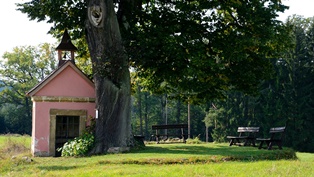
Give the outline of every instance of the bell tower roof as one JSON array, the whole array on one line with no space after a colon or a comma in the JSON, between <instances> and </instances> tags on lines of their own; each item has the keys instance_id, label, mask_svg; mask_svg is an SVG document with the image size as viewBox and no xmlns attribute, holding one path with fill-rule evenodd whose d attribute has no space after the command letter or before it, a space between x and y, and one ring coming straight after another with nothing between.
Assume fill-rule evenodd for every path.
<instances>
[{"instance_id":1,"label":"bell tower roof","mask_svg":"<svg viewBox=\"0 0 314 177\"><path fill-rule=\"evenodd\" d=\"M71 51L76 51L77 49L73 44L71 41L71 39L69 35L67 30L65 30L60 44L57 46L56 50Z\"/></svg>"},{"instance_id":2,"label":"bell tower roof","mask_svg":"<svg viewBox=\"0 0 314 177\"><path fill-rule=\"evenodd\" d=\"M67 30L65 30L63 36L61 40L61 42L56 48L56 49L58 52L58 58L59 62L58 63L58 67L62 66L67 60L69 60L73 63L75 64L74 57L74 52L78 50L77 49L73 44ZM68 56L68 51L70 54L70 56ZM63 54L63 58L62 56Z\"/></svg>"}]
</instances>

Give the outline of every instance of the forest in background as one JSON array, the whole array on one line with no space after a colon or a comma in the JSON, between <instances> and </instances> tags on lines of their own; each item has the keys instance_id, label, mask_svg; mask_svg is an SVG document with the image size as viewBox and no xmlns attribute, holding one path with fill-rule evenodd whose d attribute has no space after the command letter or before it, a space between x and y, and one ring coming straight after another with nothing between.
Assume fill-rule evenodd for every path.
<instances>
[{"instance_id":1,"label":"forest in background","mask_svg":"<svg viewBox=\"0 0 314 177\"><path fill-rule=\"evenodd\" d=\"M291 39L294 46L290 49L283 51L282 58L272 60L274 71L272 79L262 82L260 86L260 93L254 96L248 95L238 92L226 93L226 98L222 100L209 100L206 104L198 105L191 105L191 137L199 136L203 140L205 140L206 130L208 126L209 136L209 141L226 142L226 135L235 135L238 126L257 126L261 128L259 136L263 137L268 137L268 132L271 127L282 126L286 126L285 141L285 145L301 151L313 152L314 140L312 136L314 133L314 101L314 18L304 18L300 16L292 16L286 21L286 25L290 27L291 33L287 38ZM157 124L174 123L187 123L188 119L188 104L178 100L172 100L171 96L163 95L156 96L142 90L139 82L136 87L133 97L133 112L132 116L134 133L143 134L147 138L152 134L151 125Z\"/></svg>"},{"instance_id":2,"label":"forest in background","mask_svg":"<svg viewBox=\"0 0 314 177\"><path fill-rule=\"evenodd\" d=\"M272 79L262 82L260 86L260 93L257 95L246 95L239 92L226 93L225 99L219 100L210 100L206 103L197 105L193 104L190 105L191 128L191 137L200 137L200 139L205 140L206 126L210 136L209 141L223 142L227 140L225 136L235 134L238 126L258 126L262 128L259 136L268 136L268 131L270 127L281 126L286 126L285 141L285 145L293 148L299 151L313 152L314 140L312 137L314 124L313 118L314 110L313 95L314 87L313 83L314 65L314 19L297 16L292 16L284 24L291 28L291 33L288 37L295 46L282 52L282 57L272 59L274 71ZM7 52L3 58L7 58L8 62L1 61L0 72L2 81L0 84L0 133L10 133L31 134L31 103L30 98L25 97L25 93L54 69L54 55L50 46L40 46L39 49L26 47L24 48L17 48L12 52ZM188 111L188 103L174 98L170 95L159 95L153 94L141 87L141 81L133 78L132 115L132 125L133 133L145 135L146 139L149 139L152 133L151 126L156 124L187 123ZM20 54L24 54L28 57L19 58Z\"/></svg>"}]
</instances>

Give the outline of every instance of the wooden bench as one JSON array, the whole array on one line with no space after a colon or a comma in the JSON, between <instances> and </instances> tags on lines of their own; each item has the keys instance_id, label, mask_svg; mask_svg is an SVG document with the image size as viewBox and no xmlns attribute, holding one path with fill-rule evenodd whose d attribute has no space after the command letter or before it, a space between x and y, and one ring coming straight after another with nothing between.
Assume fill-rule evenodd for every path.
<instances>
[{"instance_id":1,"label":"wooden bench","mask_svg":"<svg viewBox=\"0 0 314 177\"><path fill-rule=\"evenodd\" d=\"M157 145L159 142L161 137L166 137L167 140L169 137L170 136L174 136L178 137L182 139L184 143L186 142L185 138L186 134L184 134L184 129L187 129L188 127L188 125L186 124L169 124L165 125L152 125L152 130L155 130L155 135L153 135L156 139ZM168 131L167 132L167 134L161 134L160 135L159 130L169 130L167 129L179 129L181 130L180 134L176 133L169 134Z\"/></svg>"},{"instance_id":2,"label":"wooden bench","mask_svg":"<svg viewBox=\"0 0 314 177\"><path fill-rule=\"evenodd\" d=\"M259 131L259 127L238 127L237 133L238 131L239 135L237 136L227 136L228 139L230 139L230 143L229 146L236 145L242 146L242 142L244 146L250 145L255 146L255 143L256 135ZM244 144L243 142L244 140Z\"/></svg>"},{"instance_id":3,"label":"wooden bench","mask_svg":"<svg viewBox=\"0 0 314 177\"><path fill-rule=\"evenodd\" d=\"M285 127L273 127L272 129L271 127L269 133L271 134L270 137L271 138L258 138L255 140L260 141L259 149L263 148L264 141L266 143L268 151L269 150L271 150L273 146L273 145L277 145L279 149L282 149L282 141L285 130Z\"/></svg>"}]
</instances>

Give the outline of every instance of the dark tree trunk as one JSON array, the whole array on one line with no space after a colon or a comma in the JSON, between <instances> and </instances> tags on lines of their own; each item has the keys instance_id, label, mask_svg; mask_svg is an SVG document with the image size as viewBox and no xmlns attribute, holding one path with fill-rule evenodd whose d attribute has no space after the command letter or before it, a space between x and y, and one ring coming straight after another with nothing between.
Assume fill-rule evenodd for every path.
<instances>
[{"instance_id":1,"label":"dark tree trunk","mask_svg":"<svg viewBox=\"0 0 314 177\"><path fill-rule=\"evenodd\" d=\"M180 124L181 122L180 117L181 119L181 102L180 97L177 101L177 105L176 106L177 110L176 115L176 124ZM179 130L181 129L177 130L177 133L180 134L181 130Z\"/></svg>"},{"instance_id":2,"label":"dark tree trunk","mask_svg":"<svg viewBox=\"0 0 314 177\"><path fill-rule=\"evenodd\" d=\"M138 109L139 113L140 125L140 135L143 135L143 125L142 110L142 95L141 88L138 84L137 89L138 87Z\"/></svg>"},{"instance_id":3,"label":"dark tree trunk","mask_svg":"<svg viewBox=\"0 0 314 177\"><path fill-rule=\"evenodd\" d=\"M168 124L167 119L166 111L167 107L166 109L167 103L167 95L165 94L166 95L162 95L160 96L161 110L161 114L163 123L161 124ZM165 134L167 134L167 129L164 130Z\"/></svg>"},{"instance_id":4,"label":"dark tree trunk","mask_svg":"<svg viewBox=\"0 0 314 177\"><path fill-rule=\"evenodd\" d=\"M88 17L86 23L86 33L88 45L93 65L95 87L96 91L96 109L98 109L99 117L96 121L96 131L95 136L96 144L91 153L94 154L99 154L104 153L111 147L127 147L132 145L132 138L130 116L130 76L127 57L122 44L121 36L119 27L112 0L89 0L88 5Z\"/></svg>"},{"instance_id":5,"label":"dark tree trunk","mask_svg":"<svg viewBox=\"0 0 314 177\"><path fill-rule=\"evenodd\" d=\"M24 122L24 130L23 130L24 132L22 133L29 134L31 135L32 131L32 111L30 103L29 97L25 97L24 100L25 98L25 103L26 113L27 117L25 121L24 119L25 124Z\"/></svg>"},{"instance_id":6,"label":"dark tree trunk","mask_svg":"<svg viewBox=\"0 0 314 177\"><path fill-rule=\"evenodd\" d=\"M249 119L249 105L248 100L249 102L248 98L249 100L248 96L244 96L243 105L243 110L244 108L243 113L244 120L248 121Z\"/></svg>"},{"instance_id":7,"label":"dark tree trunk","mask_svg":"<svg viewBox=\"0 0 314 177\"><path fill-rule=\"evenodd\" d=\"M190 103L188 103L188 138L191 138L191 124L190 111Z\"/></svg>"},{"instance_id":8,"label":"dark tree trunk","mask_svg":"<svg viewBox=\"0 0 314 177\"><path fill-rule=\"evenodd\" d=\"M148 140L149 136L148 125L148 93L146 92L145 91L144 96L145 111L144 113L145 125L145 136Z\"/></svg>"},{"instance_id":9,"label":"dark tree trunk","mask_svg":"<svg viewBox=\"0 0 314 177\"><path fill-rule=\"evenodd\" d=\"M179 98L177 101L177 107L176 120L176 124L177 124L181 123L181 119L180 121L181 115L181 101Z\"/></svg>"}]
</instances>

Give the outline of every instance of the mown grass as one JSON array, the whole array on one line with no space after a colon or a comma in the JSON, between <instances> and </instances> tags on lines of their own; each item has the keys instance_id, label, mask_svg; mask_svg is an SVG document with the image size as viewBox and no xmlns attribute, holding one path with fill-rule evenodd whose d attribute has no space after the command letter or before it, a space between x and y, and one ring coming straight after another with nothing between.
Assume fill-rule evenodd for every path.
<instances>
[{"instance_id":1,"label":"mown grass","mask_svg":"<svg viewBox=\"0 0 314 177\"><path fill-rule=\"evenodd\" d=\"M25 153L29 152L29 151L31 144L31 137L28 135L24 135L12 134L9 134L5 135L0 135L0 155L4 155L6 156L10 155L21 154L21 152Z\"/></svg>"},{"instance_id":2,"label":"mown grass","mask_svg":"<svg viewBox=\"0 0 314 177\"><path fill-rule=\"evenodd\" d=\"M77 158L71 157L65 158L41 157L32 158L33 161L27 162L18 157L14 159L8 158L4 159L0 159L0 176L146 176L187 176L191 177L198 176L314 176L314 169L313 164L314 158L314 154L308 153L297 153L297 158L293 149L285 148L282 150L261 150L251 147L239 147L235 146L229 147L228 144L219 144L210 143L206 144L188 145L190 144L155 144L147 145L145 149L122 154L111 154L98 156ZM0 147L5 147L1 144Z\"/></svg>"}]
</instances>

